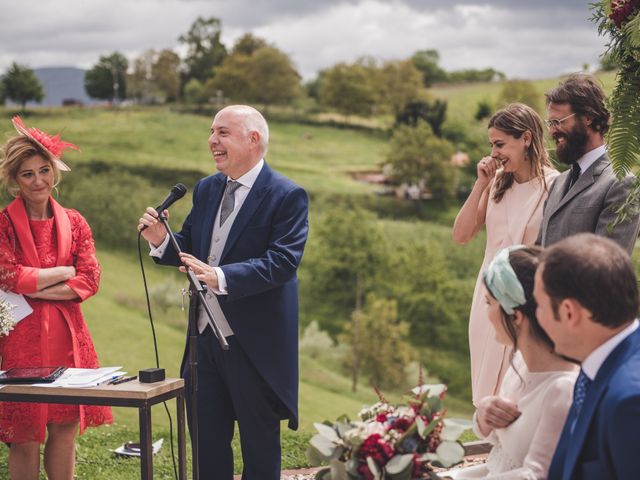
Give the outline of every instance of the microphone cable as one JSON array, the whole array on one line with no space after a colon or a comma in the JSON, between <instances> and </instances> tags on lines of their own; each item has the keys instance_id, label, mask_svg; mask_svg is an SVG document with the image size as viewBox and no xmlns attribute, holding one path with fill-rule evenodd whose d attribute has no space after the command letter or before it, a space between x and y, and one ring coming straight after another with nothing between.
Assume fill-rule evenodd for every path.
<instances>
[{"instance_id":1,"label":"microphone cable","mask_svg":"<svg viewBox=\"0 0 640 480\"><path fill-rule=\"evenodd\" d=\"M145 271L143 261L141 245L141 233L139 230L137 237L138 257L143 280L146 301L149 320L152 332L156 363L156 367L160 369L159 362L159 356L155 328L153 320L149 294ZM171 454L175 479L178 480L178 475L174 447L172 417L165 400L163 405L169 420Z\"/></svg>"}]
</instances>

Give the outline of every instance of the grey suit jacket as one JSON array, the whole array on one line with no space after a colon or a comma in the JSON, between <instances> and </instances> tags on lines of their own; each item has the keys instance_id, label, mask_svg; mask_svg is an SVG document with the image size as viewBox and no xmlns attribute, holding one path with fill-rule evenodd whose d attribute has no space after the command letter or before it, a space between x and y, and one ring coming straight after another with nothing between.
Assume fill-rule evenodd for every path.
<instances>
[{"instance_id":1,"label":"grey suit jacket","mask_svg":"<svg viewBox=\"0 0 640 480\"><path fill-rule=\"evenodd\" d=\"M630 175L619 181L614 173L608 156L604 154L585 171L563 198L563 194L570 179L570 169L557 177L550 189L543 211L543 217L537 243L545 247L576 233L589 232L609 237L618 243L631 254L640 229L640 213L631 217L611 230L609 226L616 218L616 211L624 202L636 179Z\"/></svg>"}]
</instances>

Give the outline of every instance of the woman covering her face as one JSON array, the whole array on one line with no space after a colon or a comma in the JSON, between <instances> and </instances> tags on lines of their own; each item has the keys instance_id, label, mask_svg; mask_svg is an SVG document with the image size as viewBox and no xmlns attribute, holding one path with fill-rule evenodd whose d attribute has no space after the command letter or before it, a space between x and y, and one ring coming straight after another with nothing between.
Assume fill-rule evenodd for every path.
<instances>
[{"instance_id":1,"label":"woman covering her face","mask_svg":"<svg viewBox=\"0 0 640 480\"><path fill-rule=\"evenodd\" d=\"M481 399L498 391L501 380L508 366L510 347L497 342L487 320L488 315L481 275L498 250L515 244L533 244L537 238L542 218L543 206L548 194L548 187L558 174L551 166L544 145L542 120L534 110L523 104L512 104L495 113L488 124L488 138L492 153L477 164L477 179L469 196L456 218L453 228L453 238L457 243L466 244L486 225L486 243L484 260L477 280L470 312L469 335L473 402L476 407Z\"/></svg>"},{"instance_id":2,"label":"woman covering her face","mask_svg":"<svg viewBox=\"0 0 640 480\"><path fill-rule=\"evenodd\" d=\"M23 295L34 311L18 322L8 335L0 337L1 370L17 367L60 366L82 368L94 368L99 366L93 343L80 308L80 303L98 291L100 272L91 231L85 219L76 211L62 207L51 195L61 176L60 171L70 169L60 158L64 149L78 147L34 128L27 128L19 117L14 117L13 123L19 134L5 142L0 161L0 179L15 199L0 212L0 289ZM16 480L36 480L39 474L40 444L45 442L44 465L49 478L73 479L75 456L75 439L78 429L82 433L85 428L113 422L109 407L1 402L0 407L0 441L10 443L9 477Z\"/></svg>"}]
</instances>

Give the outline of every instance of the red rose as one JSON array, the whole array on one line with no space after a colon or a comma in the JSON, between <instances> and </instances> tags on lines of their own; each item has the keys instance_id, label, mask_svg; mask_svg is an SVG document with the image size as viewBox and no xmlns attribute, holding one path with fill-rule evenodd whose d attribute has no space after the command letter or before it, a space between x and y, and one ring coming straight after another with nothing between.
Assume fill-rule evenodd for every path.
<instances>
[{"instance_id":1,"label":"red rose","mask_svg":"<svg viewBox=\"0 0 640 480\"><path fill-rule=\"evenodd\" d=\"M372 434L362 444L358 452L358 456L362 464L358 467L358 471L360 471L361 467L365 466L367 471L370 471L366 465L366 461L367 457L371 457L379 467L383 467L394 455L394 449L389 444L385 442L379 434Z\"/></svg>"},{"instance_id":2,"label":"red rose","mask_svg":"<svg viewBox=\"0 0 640 480\"><path fill-rule=\"evenodd\" d=\"M380 423L384 423L387 421L387 417L388 418L386 413L382 413L377 415L375 420Z\"/></svg>"}]
</instances>

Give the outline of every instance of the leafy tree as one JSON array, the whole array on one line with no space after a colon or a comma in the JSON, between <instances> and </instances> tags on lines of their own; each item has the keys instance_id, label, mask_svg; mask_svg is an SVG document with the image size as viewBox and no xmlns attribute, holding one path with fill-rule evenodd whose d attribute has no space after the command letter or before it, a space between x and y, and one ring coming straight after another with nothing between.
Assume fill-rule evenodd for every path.
<instances>
[{"instance_id":1,"label":"leafy tree","mask_svg":"<svg viewBox=\"0 0 640 480\"><path fill-rule=\"evenodd\" d=\"M396 117L396 125L405 124L415 127L420 119L427 122L431 127L434 134L439 137L442 137L442 127L446 116L447 102L443 100L436 99L435 101L431 102L423 100L415 100L406 104L404 108Z\"/></svg>"},{"instance_id":2,"label":"leafy tree","mask_svg":"<svg viewBox=\"0 0 640 480\"><path fill-rule=\"evenodd\" d=\"M417 100L423 87L421 74L411 61L391 61L385 63L379 70L378 79L377 83L379 87L380 102L381 106L388 108L394 115L398 115L407 103Z\"/></svg>"},{"instance_id":3,"label":"leafy tree","mask_svg":"<svg viewBox=\"0 0 640 480\"><path fill-rule=\"evenodd\" d=\"M327 332L321 329L320 328L317 321L312 321L304 330L299 343L299 347L300 351L313 358L318 358L335 348L335 343Z\"/></svg>"},{"instance_id":4,"label":"leafy tree","mask_svg":"<svg viewBox=\"0 0 640 480\"><path fill-rule=\"evenodd\" d=\"M187 83L184 88L184 99L189 103L193 103L200 104L206 102L206 97L204 94L204 86L201 82L194 78L191 78Z\"/></svg>"},{"instance_id":5,"label":"leafy tree","mask_svg":"<svg viewBox=\"0 0 640 480\"><path fill-rule=\"evenodd\" d=\"M458 349L467 342L468 309L470 304L475 281L474 276L469 277L470 283L461 286L452 270L454 266L446 257L442 241L420 238L410 238L399 244L390 252L391 262L395 267L389 271L388 283L390 287L390 295L398 300L398 317L411 325L411 337L414 344L443 349Z\"/></svg>"},{"instance_id":6,"label":"leafy tree","mask_svg":"<svg viewBox=\"0 0 640 480\"><path fill-rule=\"evenodd\" d=\"M476 112L474 116L476 120L480 121L491 116L494 108L491 102L487 99L483 99L478 102Z\"/></svg>"},{"instance_id":7,"label":"leafy tree","mask_svg":"<svg viewBox=\"0 0 640 480\"><path fill-rule=\"evenodd\" d=\"M268 105L291 103L301 92L300 77L294 68L288 56L276 48L269 46L263 46L253 50L247 47L248 41L245 35L241 40L246 45L227 57L220 67L215 68L216 75L205 84L205 92L210 96L216 91L221 90L225 97L238 101ZM252 37L256 46L262 40ZM243 52L252 50L249 54Z\"/></svg>"},{"instance_id":8,"label":"leafy tree","mask_svg":"<svg viewBox=\"0 0 640 480\"><path fill-rule=\"evenodd\" d=\"M321 72L321 79L318 93L319 103L331 107L346 115L359 115L368 116L373 113L376 101L376 89L372 80L371 69L360 63L350 64L341 63Z\"/></svg>"},{"instance_id":9,"label":"leafy tree","mask_svg":"<svg viewBox=\"0 0 640 480\"><path fill-rule=\"evenodd\" d=\"M488 68L484 69L468 69L450 72L449 75L449 83L470 82L491 82L504 80L506 77L504 73L492 68Z\"/></svg>"},{"instance_id":10,"label":"leafy tree","mask_svg":"<svg viewBox=\"0 0 640 480\"><path fill-rule=\"evenodd\" d=\"M438 51L434 49L430 49L426 50L421 50L415 53L411 58L411 60L416 68L422 73L422 81L425 86L430 87L435 83L446 82L448 78L447 72L438 65L440 57Z\"/></svg>"},{"instance_id":11,"label":"leafy tree","mask_svg":"<svg viewBox=\"0 0 640 480\"><path fill-rule=\"evenodd\" d=\"M504 106L510 103L519 102L527 105L537 111L541 111L542 107L542 97L532 82L527 80L510 80L505 82L500 95L498 105Z\"/></svg>"},{"instance_id":12,"label":"leafy tree","mask_svg":"<svg viewBox=\"0 0 640 480\"><path fill-rule=\"evenodd\" d=\"M300 297L308 306L307 311L313 311L323 328L335 335L342 329L341 324L348 318L352 311L362 308L366 294L378 288L379 273L385 268L387 256L385 239L375 216L367 211L347 205L337 205L324 212L314 224L313 233L310 238L305 259L305 270L310 277L302 286L309 289Z\"/></svg>"},{"instance_id":13,"label":"leafy tree","mask_svg":"<svg viewBox=\"0 0 640 480\"><path fill-rule=\"evenodd\" d=\"M391 172L390 179L397 184L405 183L418 186L431 192L434 198L445 199L451 198L454 194L456 186L456 170L450 163L450 159L455 150L451 142L436 137L427 123L420 120L415 127L402 125L395 129L390 142L390 149L387 159L387 164L391 166Z\"/></svg>"},{"instance_id":14,"label":"leafy tree","mask_svg":"<svg viewBox=\"0 0 640 480\"><path fill-rule=\"evenodd\" d=\"M349 365L352 375L352 390L356 391L358 379L360 372L368 377L372 384L381 388L392 388L404 385L405 381L405 367L412 358L412 351L407 339L409 331L409 324L398 320L397 300L379 298L370 293L367 297L365 307L361 310L354 311L351 318L351 322L346 324L341 340L349 346L345 358L345 363Z\"/></svg>"},{"instance_id":15,"label":"leafy tree","mask_svg":"<svg viewBox=\"0 0 640 480\"><path fill-rule=\"evenodd\" d=\"M152 74L152 67L155 60L156 54L155 50L149 49L144 52L134 60L133 69L132 73L128 75L127 85L127 89L129 97L141 101L150 101L154 96L155 87L153 83Z\"/></svg>"},{"instance_id":16,"label":"leafy tree","mask_svg":"<svg viewBox=\"0 0 640 480\"><path fill-rule=\"evenodd\" d=\"M246 33L246 34L239 38L234 46L232 50L232 54L238 54L251 55L257 50L269 46L265 40L261 38L254 36L250 33Z\"/></svg>"},{"instance_id":17,"label":"leafy tree","mask_svg":"<svg viewBox=\"0 0 640 480\"><path fill-rule=\"evenodd\" d=\"M24 65L20 65L14 62L10 67L2 79L2 83L5 97L21 105L24 111L27 101L32 101L41 102L44 97L44 92L42 87L33 70Z\"/></svg>"},{"instance_id":18,"label":"leafy tree","mask_svg":"<svg viewBox=\"0 0 640 480\"><path fill-rule=\"evenodd\" d=\"M85 76L85 89L89 97L106 100L112 102L117 99L122 100L126 98L127 87L126 74L128 67L128 61L121 53L115 52L109 56L101 56L98 63L88 71Z\"/></svg>"},{"instance_id":19,"label":"leafy tree","mask_svg":"<svg viewBox=\"0 0 640 480\"><path fill-rule=\"evenodd\" d=\"M4 105L5 103L6 96L5 93L4 84L1 80L0 82L0 105Z\"/></svg>"},{"instance_id":20,"label":"leafy tree","mask_svg":"<svg viewBox=\"0 0 640 480\"><path fill-rule=\"evenodd\" d=\"M194 78L203 83L213 76L213 68L221 64L227 54L226 48L221 42L221 21L214 17L206 18L198 17L191 26L187 34L179 36L179 42L187 47L187 55L185 60L187 68L187 81Z\"/></svg>"},{"instance_id":21,"label":"leafy tree","mask_svg":"<svg viewBox=\"0 0 640 480\"><path fill-rule=\"evenodd\" d=\"M170 102L178 100L180 93L180 84L181 80L180 73L181 61L179 56L173 51L168 49L164 49L157 54L155 61L152 66L151 73L153 81L158 90L164 95L166 101Z\"/></svg>"}]
</instances>

